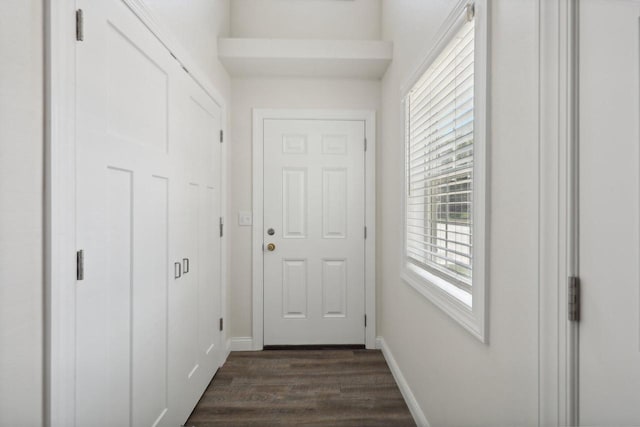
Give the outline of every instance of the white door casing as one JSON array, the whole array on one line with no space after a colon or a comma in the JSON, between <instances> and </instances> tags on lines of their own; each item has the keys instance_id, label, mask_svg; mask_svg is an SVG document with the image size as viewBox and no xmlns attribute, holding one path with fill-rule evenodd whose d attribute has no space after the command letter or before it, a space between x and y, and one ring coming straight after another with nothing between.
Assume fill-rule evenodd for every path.
<instances>
[{"instance_id":1,"label":"white door casing","mask_svg":"<svg viewBox=\"0 0 640 427\"><path fill-rule=\"evenodd\" d=\"M364 121L281 120L264 120L264 224L263 229L265 245L276 245L274 250L267 249L264 253L264 345L341 344L364 344L364 226L365 222L364 163Z\"/></svg>"},{"instance_id":2,"label":"white door casing","mask_svg":"<svg viewBox=\"0 0 640 427\"><path fill-rule=\"evenodd\" d=\"M358 111L304 110L254 110L253 275L253 348L258 351L264 345L331 344L365 344L369 348L375 348L375 197L374 193L375 125L374 113ZM268 251L268 243L275 244L275 250ZM273 236L267 233L273 228Z\"/></svg>"},{"instance_id":3,"label":"white door casing","mask_svg":"<svg viewBox=\"0 0 640 427\"><path fill-rule=\"evenodd\" d=\"M640 2L621 0L591 0L580 2L579 69L579 271L581 286L581 310L579 328L579 425L640 425L640 289L639 252L640 198L640 152L639 148L640 86Z\"/></svg>"},{"instance_id":4,"label":"white door casing","mask_svg":"<svg viewBox=\"0 0 640 427\"><path fill-rule=\"evenodd\" d=\"M77 92L76 231L77 247L85 252L84 280L76 282L76 312L75 425L135 426L178 425L184 422L224 357L217 323L221 310L220 239L216 228L221 209L221 151L218 137L221 121L220 108L187 74L166 49L122 1L112 0L100 2L79 2L84 14L84 40L77 44ZM189 272L174 279L174 261L189 265Z\"/></svg>"}]
</instances>

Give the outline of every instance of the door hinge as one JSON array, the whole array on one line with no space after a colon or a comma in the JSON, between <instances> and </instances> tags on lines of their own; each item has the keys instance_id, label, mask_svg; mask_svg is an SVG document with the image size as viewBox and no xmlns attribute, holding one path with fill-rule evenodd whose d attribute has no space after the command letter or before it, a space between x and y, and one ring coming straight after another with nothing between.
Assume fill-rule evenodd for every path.
<instances>
[{"instance_id":1,"label":"door hinge","mask_svg":"<svg viewBox=\"0 0 640 427\"><path fill-rule=\"evenodd\" d=\"M224 235L224 224L223 219L224 218L220 217L219 222L219 231L220 237L223 237Z\"/></svg>"},{"instance_id":2,"label":"door hinge","mask_svg":"<svg viewBox=\"0 0 640 427\"><path fill-rule=\"evenodd\" d=\"M469 3L471 4L467 4L466 9L465 7L466 17L467 21L469 22L473 20L475 16L475 7L474 3Z\"/></svg>"},{"instance_id":3,"label":"door hinge","mask_svg":"<svg viewBox=\"0 0 640 427\"><path fill-rule=\"evenodd\" d=\"M573 276L568 278L568 320L578 322L580 319L580 281L578 277Z\"/></svg>"},{"instance_id":4,"label":"door hinge","mask_svg":"<svg viewBox=\"0 0 640 427\"><path fill-rule=\"evenodd\" d=\"M366 329L367 326L367 316L365 313L364 318L364 325Z\"/></svg>"},{"instance_id":5,"label":"door hinge","mask_svg":"<svg viewBox=\"0 0 640 427\"><path fill-rule=\"evenodd\" d=\"M76 40L79 41L83 41L84 39L84 32L83 23L84 25L83 16L83 10L81 9L77 9L76 12Z\"/></svg>"},{"instance_id":6,"label":"door hinge","mask_svg":"<svg viewBox=\"0 0 640 427\"><path fill-rule=\"evenodd\" d=\"M223 318L220 318L219 321L219 330L222 331L223 331L224 324L223 322Z\"/></svg>"},{"instance_id":7,"label":"door hinge","mask_svg":"<svg viewBox=\"0 0 640 427\"><path fill-rule=\"evenodd\" d=\"M81 281L84 280L84 250L78 250L76 256L76 277L77 281Z\"/></svg>"},{"instance_id":8,"label":"door hinge","mask_svg":"<svg viewBox=\"0 0 640 427\"><path fill-rule=\"evenodd\" d=\"M224 139L224 131L222 130L221 129L219 133L220 135L220 143L223 143Z\"/></svg>"},{"instance_id":9,"label":"door hinge","mask_svg":"<svg viewBox=\"0 0 640 427\"><path fill-rule=\"evenodd\" d=\"M366 153L367 149L367 145L368 147L367 140L365 137L364 142L364 150Z\"/></svg>"},{"instance_id":10,"label":"door hinge","mask_svg":"<svg viewBox=\"0 0 640 427\"><path fill-rule=\"evenodd\" d=\"M365 225L364 230L364 239L367 239L367 228Z\"/></svg>"}]
</instances>

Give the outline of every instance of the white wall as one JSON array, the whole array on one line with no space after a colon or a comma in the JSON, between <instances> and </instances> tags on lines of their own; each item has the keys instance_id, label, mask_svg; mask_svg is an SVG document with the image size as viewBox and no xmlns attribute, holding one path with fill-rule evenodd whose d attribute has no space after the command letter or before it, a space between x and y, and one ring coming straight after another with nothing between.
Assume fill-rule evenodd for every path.
<instances>
[{"instance_id":1,"label":"white wall","mask_svg":"<svg viewBox=\"0 0 640 427\"><path fill-rule=\"evenodd\" d=\"M252 310L251 257L251 227L238 227L237 215L239 211L252 211L252 108L270 108L363 109L380 111L380 82L363 80L317 79L232 79L233 107L231 113L232 118L230 210L231 214L228 222L231 242L231 284L232 306L231 311L232 337L252 337L251 314Z\"/></svg>"},{"instance_id":2,"label":"white wall","mask_svg":"<svg viewBox=\"0 0 640 427\"><path fill-rule=\"evenodd\" d=\"M149 7L174 35L179 43L184 47L207 75L211 82L225 98L229 99L230 80L228 74L218 60L217 51L217 38L229 36L230 6L230 0L190 0L186 2L178 0L143 0Z\"/></svg>"},{"instance_id":3,"label":"white wall","mask_svg":"<svg viewBox=\"0 0 640 427\"><path fill-rule=\"evenodd\" d=\"M379 39L381 35L381 0L356 0L350 1L326 0L231 0L231 37L260 38L338 39Z\"/></svg>"},{"instance_id":4,"label":"white wall","mask_svg":"<svg viewBox=\"0 0 640 427\"><path fill-rule=\"evenodd\" d=\"M43 117L43 5L41 0L5 0L0 2L0 307L0 426L37 426L42 424L43 356L43 255Z\"/></svg>"},{"instance_id":5,"label":"white wall","mask_svg":"<svg viewBox=\"0 0 640 427\"><path fill-rule=\"evenodd\" d=\"M492 426L537 425L538 395L538 153L538 99L537 16L538 0L492 0L492 29L489 36L493 48L490 69L492 102L489 145L491 164L490 185L489 319L489 344L484 345L400 279L399 258L401 251L401 201L402 157L400 89L432 43L439 26L456 2L449 0L389 0L383 2L383 39L394 41L394 60L382 83L382 134L378 162L378 226L379 334L384 337L417 399L432 426Z\"/></svg>"}]
</instances>

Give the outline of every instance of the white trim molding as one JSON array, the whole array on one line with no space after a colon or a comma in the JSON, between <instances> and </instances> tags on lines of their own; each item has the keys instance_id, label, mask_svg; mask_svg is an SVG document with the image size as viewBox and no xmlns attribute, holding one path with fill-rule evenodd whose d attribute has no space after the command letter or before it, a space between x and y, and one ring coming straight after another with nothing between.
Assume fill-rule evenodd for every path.
<instances>
[{"instance_id":1,"label":"white trim molding","mask_svg":"<svg viewBox=\"0 0 640 427\"><path fill-rule=\"evenodd\" d=\"M45 80L46 97L45 152L45 319L45 425L56 426L73 426L75 422L75 281L76 277L75 196L75 42L75 0L64 0L54 4L48 1L44 3L46 9L45 26L46 35L45 40L46 73Z\"/></svg>"},{"instance_id":2,"label":"white trim molding","mask_svg":"<svg viewBox=\"0 0 640 427\"><path fill-rule=\"evenodd\" d=\"M340 40L241 38L219 38L218 43L218 55L220 60L230 74L234 77L306 77L317 78L321 77L342 78L381 79L391 62L393 54L393 43L388 41L374 40Z\"/></svg>"},{"instance_id":3,"label":"white trim molding","mask_svg":"<svg viewBox=\"0 0 640 427\"><path fill-rule=\"evenodd\" d=\"M577 221L578 215L577 192L578 58L578 12L579 0L562 0L551 2L539 0L538 4L539 10L539 27L538 31L540 67L539 72L539 144L540 148L539 171L540 206L539 225L540 234L539 249L539 425L550 426L578 426L578 328L576 323L568 321L567 292L567 278L577 274Z\"/></svg>"},{"instance_id":4,"label":"white trim molding","mask_svg":"<svg viewBox=\"0 0 640 427\"><path fill-rule=\"evenodd\" d=\"M222 110L226 111L226 103L224 98L214 85L208 78L206 74L187 51L175 38L172 33L156 16L148 6L144 0L121 0L140 20L156 37L165 47L188 72L195 82L203 88L221 108Z\"/></svg>"},{"instance_id":5,"label":"white trim molding","mask_svg":"<svg viewBox=\"0 0 640 427\"><path fill-rule=\"evenodd\" d=\"M410 91L466 21L469 11L468 7L473 7L475 23L474 96L473 209L473 246L472 251L473 267L471 292L465 291L441 277L416 266L409 262L406 255L407 239L406 227L407 193L406 148L404 143L399 145L403 151L402 160L403 179L401 185L403 197L402 209L403 235L403 246L400 254L401 270L401 279L456 321L473 336L484 343L488 343L488 275L489 227L488 208L489 192L488 173L490 169L489 142L490 105L489 98L490 91L488 70L490 54L489 34L490 18L489 2L485 0L459 0L441 28L439 37L419 67L414 71L402 90L403 110L404 124L408 119L406 115L405 101ZM402 135L402 141L406 142L406 135ZM405 133L407 125L403 124L402 128Z\"/></svg>"},{"instance_id":6,"label":"white trim molding","mask_svg":"<svg viewBox=\"0 0 640 427\"><path fill-rule=\"evenodd\" d=\"M46 65L45 88L46 92L45 193L45 419L44 425L66 427L75 425L75 285L76 281L75 190L76 111L75 94L76 83L75 62L76 52L75 13L78 6L75 0L62 0L58 2L45 1L45 51ZM186 51L149 9L142 0L121 0L189 72L194 80L221 109L222 117L221 129L227 134L228 113L226 101ZM221 242L222 289L221 300L221 314L226 319L228 277L227 260L228 239L224 236ZM228 152L226 142L222 147L222 191L221 212L226 213ZM226 330L220 340L226 344Z\"/></svg>"},{"instance_id":7,"label":"white trim molding","mask_svg":"<svg viewBox=\"0 0 640 427\"><path fill-rule=\"evenodd\" d=\"M244 351L254 351L253 338L251 337L231 337L231 352Z\"/></svg>"},{"instance_id":8,"label":"white trim molding","mask_svg":"<svg viewBox=\"0 0 640 427\"><path fill-rule=\"evenodd\" d=\"M383 337L376 337L376 348L381 350L393 376L408 407L413 417L415 422L418 427L430 427L428 420L409 386L408 382L402 373L389 347Z\"/></svg>"},{"instance_id":9,"label":"white trim molding","mask_svg":"<svg viewBox=\"0 0 640 427\"><path fill-rule=\"evenodd\" d=\"M263 266L263 172L263 122L267 119L303 119L326 120L356 120L365 122L365 136L367 140L367 149L365 153L365 225L367 229L367 237L365 241L365 313L367 317L367 326L365 330L365 346L370 349L375 348L376 326L376 278L375 274L376 222L375 180L376 150L376 111L364 110L317 110L295 109L253 109L253 239L252 252L253 264L252 268L253 314L252 328L253 332L253 350L262 350L264 343L264 314L263 303L264 299Z\"/></svg>"},{"instance_id":10,"label":"white trim molding","mask_svg":"<svg viewBox=\"0 0 640 427\"><path fill-rule=\"evenodd\" d=\"M232 339L232 338L228 338L225 342L225 352L224 361L226 361L228 357L232 350L232 344L233 346Z\"/></svg>"}]
</instances>

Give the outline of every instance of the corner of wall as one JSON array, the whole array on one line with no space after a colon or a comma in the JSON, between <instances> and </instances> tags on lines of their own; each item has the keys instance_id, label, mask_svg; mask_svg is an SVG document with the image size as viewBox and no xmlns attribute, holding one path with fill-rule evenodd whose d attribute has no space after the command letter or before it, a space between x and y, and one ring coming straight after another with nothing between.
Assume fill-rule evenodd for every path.
<instances>
[{"instance_id":1,"label":"corner of wall","mask_svg":"<svg viewBox=\"0 0 640 427\"><path fill-rule=\"evenodd\" d=\"M381 350L404 399L418 427L431 427L424 413L410 387L392 353L390 348L387 344L383 337L379 336L376 339L376 348Z\"/></svg>"}]
</instances>

